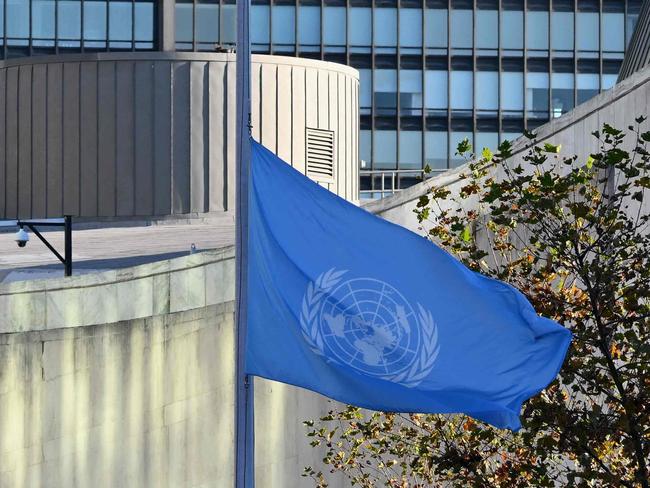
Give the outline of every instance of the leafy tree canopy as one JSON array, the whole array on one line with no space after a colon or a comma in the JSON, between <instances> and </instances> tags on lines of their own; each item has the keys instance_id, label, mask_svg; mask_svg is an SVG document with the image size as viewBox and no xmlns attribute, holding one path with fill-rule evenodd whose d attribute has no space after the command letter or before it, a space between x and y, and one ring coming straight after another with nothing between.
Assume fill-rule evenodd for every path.
<instances>
[{"instance_id":1,"label":"leafy tree canopy","mask_svg":"<svg viewBox=\"0 0 650 488\"><path fill-rule=\"evenodd\" d=\"M513 163L511 143L503 142L495 155L485 149L479 158L469 154L471 147L466 140L457 148L470 162L458 188L434 187L419 199L415 212L428 238L448 250L472 269L510 283L525 293L540 314L560 322L573 331L574 341L558 379L524 405L522 415L523 429L517 433L496 429L462 415L407 415L366 411L350 406L306 423L312 446L325 450L324 462L330 472L344 473L355 485L365 487L477 486L482 487L567 486L603 486L650 487L650 241L648 235L649 212L646 194L650 186L650 132L642 132L643 116L626 132L606 124L595 133L600 149L586 160L560 156L560 147L549 143L538 144L534 134L526 133L530 143L521 164ZM307 466L303 475L312 478L318 487L326 487L329 475Z\"/></svg>"}]
</instances>

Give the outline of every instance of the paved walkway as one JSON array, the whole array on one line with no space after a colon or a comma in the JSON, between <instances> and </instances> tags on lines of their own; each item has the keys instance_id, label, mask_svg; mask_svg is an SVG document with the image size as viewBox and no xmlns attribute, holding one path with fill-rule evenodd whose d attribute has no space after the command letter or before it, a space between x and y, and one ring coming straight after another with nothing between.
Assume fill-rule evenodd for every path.
<instances>
[{"instance_id":1,"label":"paved walkway","mask_svg":"<svg viewBox=\"0 0 650 488\"><path fill-rule=\"evenodd\" d=\"M234 222L232 216L226 215L203 222L163 224L140 226L117 227L73 230L73 274L120 268L166 259L188 254L192 243L196 245L197 251L225 247L234 244ZM9 233L0 233L0 282L60 276L63 272L63 266L57 259L34 234L30 232L30 240L26 247L20 249L14 241L14 232ZM42 232L52 245L63 255L63 231Z\"/></svg>"}]
</instances>

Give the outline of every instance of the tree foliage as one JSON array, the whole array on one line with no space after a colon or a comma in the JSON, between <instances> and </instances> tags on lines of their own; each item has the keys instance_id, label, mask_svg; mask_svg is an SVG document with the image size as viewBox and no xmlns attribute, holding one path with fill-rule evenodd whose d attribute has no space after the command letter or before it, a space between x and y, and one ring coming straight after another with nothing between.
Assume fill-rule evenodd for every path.
<instances>
[{"instance_id":1,"label":"tree foliage","mask_svg":"<svg viewBox=\"0 0 650 488\"><path fill-rule=\"evenodd\" d=\"M470 268L509 283L523 291L540 314L560 322L573 332L574 340L559 377L540 394L526 402L522 413L523 429L517 433L497 429L462 415L409 415L366 411L350 406L306 423L312 446L326 449L324 461L330 472L343 472L355 485L366 487L476 486L481 487L568 486L650 486L650 246L646 195L650 185L650 133L640 130L645 118L639 117L627 133L605 124L601 131L594 132L600 148L585 161L560 155L560 146L537 143L534 134L526 133L529 143L521 164L512 163L512 144L503 142L495 155L485 149L480 157L468 155L469 164L458 188L452 193L447 187L433 187L419 200L415 211L429 239L448 250ZM320 487L326 487L328 474L306 467L304 472ZM472 151L468 142L459 145L459 153Z\"/></svg>"}]
</instances>

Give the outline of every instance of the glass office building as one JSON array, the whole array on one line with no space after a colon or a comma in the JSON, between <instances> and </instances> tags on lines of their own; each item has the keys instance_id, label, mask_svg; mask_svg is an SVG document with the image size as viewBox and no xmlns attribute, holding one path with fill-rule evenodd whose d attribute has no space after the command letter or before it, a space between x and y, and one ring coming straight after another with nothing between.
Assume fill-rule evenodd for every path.
<instances>
[{"instance_id":1,"label":"glass office building","mask_svg":"<svg viewBox=\"0 0 650 488\"><path fill-rule=\"evenodd\" d=\"M457 142L468 137L475 147L493 147L564 113L614 84L638 15L642 0L389 0L252 0L251 39L253 52L315 58L347 64L358 69L361 75L360 102L361 189L366 191L365 196L382 196L382 191L405 187L419 180L426 164L439 173L462 162L454 153ZM3 57L76 51L133 50L160 49L159 9L170 1L24 0L3 0L0 15L0 36ZM188 0L171 2L175 27L172 48L182 51L209 51L234 47L236 32L236 8L234 0Z\"/></svg>"}]
</instances>

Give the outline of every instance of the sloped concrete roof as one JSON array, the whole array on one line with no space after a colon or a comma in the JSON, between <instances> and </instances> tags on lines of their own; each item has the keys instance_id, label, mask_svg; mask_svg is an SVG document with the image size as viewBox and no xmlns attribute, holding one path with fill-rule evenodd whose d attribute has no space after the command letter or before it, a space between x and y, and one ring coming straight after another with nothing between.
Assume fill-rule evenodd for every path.
<instances>
[{"instance_id":1,"label":"sloped concrete roof","mask_svg":"<svg viewBox=\"0 0 650 488\"><path fill-rule=\"evenodd\" d=\"M619 74L618 81L622 81L650 64L650 0L644 0L635 29L626 52Z\"/></svg>"}]
</instances>

